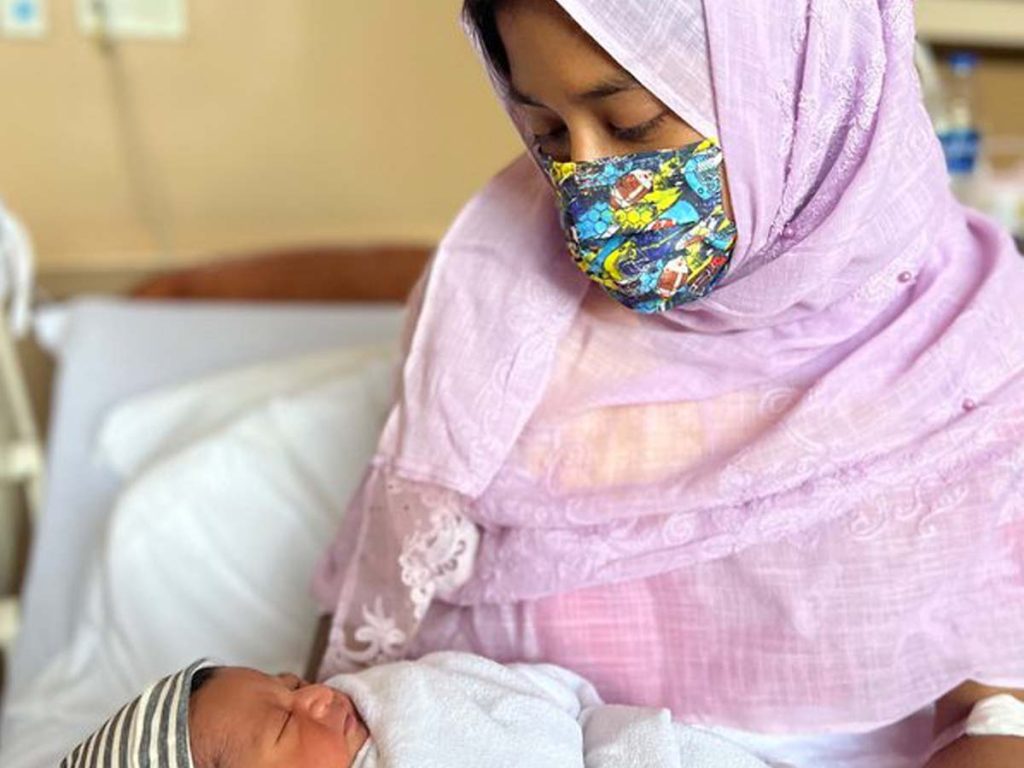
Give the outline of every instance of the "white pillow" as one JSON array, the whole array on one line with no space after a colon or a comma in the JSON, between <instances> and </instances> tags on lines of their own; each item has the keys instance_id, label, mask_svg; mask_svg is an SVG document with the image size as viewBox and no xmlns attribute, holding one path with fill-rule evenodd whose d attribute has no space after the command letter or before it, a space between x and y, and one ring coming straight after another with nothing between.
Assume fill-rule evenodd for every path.
<instances>
[{"instance_id":1,"label":"white pillow","mask_svg":"<svg viewBox=\"0 0 1024 768\"><path fill-rule=\"evenodd\" d=\"M109 599L110 620L126 647L139 650L147 678L156 658L160 669L186 663L194 656L210 654L258 667L300 669L312 637L317 615L308 588L314 566L329 542L373 452L389 404L391 359L380 356L370 365L361 361L350 371L305 391L275 396L253 412L153 466L127 487L112 516L103 580Z\"/></svg>"},{"instance_id":2,"label":"white pillow","mask_svg":"<svg viewBox=\"0 0 1024 768\"><path fill-rule=\"evenodd\" d=\"M104 548L84 590L84 602L71 644L43 672L8 701L0 762L7 768L41 768L56 764L63 753L145 685L201 656L273 671L301 671L312 640L317 614L308 588L312 570L332 536L370 458L389 407L394 356L384 352L368 357L365 351L351 354L348 365L338 364L329 380L301 390L272 395L261 405L147 468L127 486L112 514ZM176 428L165 435L182 435Z\"/></svg>"},{"instance_id":3,"label":"white pillow","mask_svg":"<svg viewBox=\"0 0 1024 768\"><path fill-rule=\"evenodd\" d=\"M264 403L272 397L307 389L314 384L350 374L364 366L379 367L382 363L390 364L394 356L392 344L357 348L347 348L259 364L218 374L181 385L162 389L127 400L111 411L102 424L96 446L99 461L125 479L135 476L142 470ZM385 382L383 392L390 392L390 388Z\"/></svg>"}]
</instances>

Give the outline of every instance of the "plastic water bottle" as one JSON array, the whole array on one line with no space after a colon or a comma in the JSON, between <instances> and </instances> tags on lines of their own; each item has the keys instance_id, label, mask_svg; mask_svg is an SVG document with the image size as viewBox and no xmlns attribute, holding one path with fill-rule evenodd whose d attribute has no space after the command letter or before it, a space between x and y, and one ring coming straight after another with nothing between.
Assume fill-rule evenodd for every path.
<instances>
[{"instance_id":1,"label":"plastic water bottle","mask_svg":"<svg viewBox=\"0 0 1024 768\"><path fill-rule=\"evenodd\" d=\"M938 133L945 155L954 190L967 193L978 165L982 138L976 106L974 77L978 58L971 52L959 52L952 55L949 61L952 73L947 92L947 101L943 116L938 127Z\"/></svg>"}]
</instances>

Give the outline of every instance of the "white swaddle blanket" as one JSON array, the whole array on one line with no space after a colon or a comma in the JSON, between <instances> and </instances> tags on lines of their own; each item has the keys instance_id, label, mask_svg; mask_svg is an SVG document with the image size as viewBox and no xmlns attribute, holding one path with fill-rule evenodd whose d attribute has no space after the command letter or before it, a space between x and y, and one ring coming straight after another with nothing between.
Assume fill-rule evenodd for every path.
<instances>
[{"instance_id":1,"label":"white swaddle blanket","mask_svg":"<svg viewBox=\"0 0 1024 768\"><path fill-rule=\"evenodd\" d=\"M402 662L373 668L358 674L337 676L328 683L351 697L373 736L357 761L355 768L451 768L459 766L486 766L492 768L763 768L767 765L726 740L702 730L672 723L668 711L605 705L589 682L566 670L548 665L502 665L473 655L458 653L437 653L413 662Z\"/></svg>"}]
</instances>

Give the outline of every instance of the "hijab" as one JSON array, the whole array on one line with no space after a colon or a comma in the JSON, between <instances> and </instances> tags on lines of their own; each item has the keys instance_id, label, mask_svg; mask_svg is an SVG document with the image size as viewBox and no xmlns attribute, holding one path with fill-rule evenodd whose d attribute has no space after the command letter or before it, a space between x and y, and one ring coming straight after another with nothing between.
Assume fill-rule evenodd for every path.
<instances>
[{"instance_id":1,"label":"hijab","mask_svg":"<svg viewBox=\"0 0 1024 768\"><path fill-rule=\"evenodd\" d=\"M513 163L466 206L441 244L415 300L396 400L371 466L316 580L318 596L336 615L325 671L405 655L434 616L506 617L474 623L477 649L500 646L508 657L553 656L626 702L671 707L678 718L769 730L866 727L903 717L968 677L1004 684L1023 680L1024 512L1024 270L1010 236L953 198L913 65L913 5L907 0L558 0L579 26L667 106L703 131L715 130L723 150L739 237L729 274L708 298L655 317L640 316L613 304L570 263L549 183L528 154ZM580 594L602 618L571 621ZM529 623L507 617L536 605Z\"/></svg>"}]
</instances>

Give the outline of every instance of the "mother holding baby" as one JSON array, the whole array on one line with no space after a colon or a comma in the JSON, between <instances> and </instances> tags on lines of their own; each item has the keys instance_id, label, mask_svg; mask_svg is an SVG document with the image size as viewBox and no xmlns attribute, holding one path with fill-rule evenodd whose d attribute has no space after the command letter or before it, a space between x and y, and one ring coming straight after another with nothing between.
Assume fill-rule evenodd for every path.
<instances>
[{"instance_id":1,"label":"mother holding baby","mask_svg":"<svg viewBox=\"0 0 1024 768\"><path fill-rule=\"evenodd\" d=\"M397 398L371 466L316 580L317 598L332 616L321 676L446 648L473 651L501 661L550 661L585 675L609 701L671 709L676 718L726 732L767 757L812 766L916 766L933 765L1024 765L1024 719L1012 705L1024 675L1024 267L1009 236L953 199L913 66L913 9L910 0L466 0L465 19L528 151L490 183L459 215L413 298ZM979 730L976 703L1002 705L1002 729Z\"/></svg>"}]
</instances>

